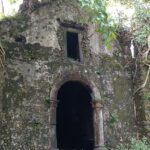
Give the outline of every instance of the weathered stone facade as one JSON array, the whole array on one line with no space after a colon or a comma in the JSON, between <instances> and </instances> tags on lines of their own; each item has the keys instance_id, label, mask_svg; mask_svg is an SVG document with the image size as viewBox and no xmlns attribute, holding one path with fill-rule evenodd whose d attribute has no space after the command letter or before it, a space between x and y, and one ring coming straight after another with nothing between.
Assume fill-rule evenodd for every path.
<instances>
[{"instance_id":1,"label":"weathered stone facade","mask_svg":"<svg viewBox=\"0 0 150 150\"><path fill-rule=\"evenodd\" d=\"M142 96L141 94L141 99L144 103L143 104L143 109L144 107L143 112L144 110L143 114L143 118L144 122L143 120L142 125L144 129L145 134L148 138L149 142L150 140L150 99L149 95L150 83L149 78L146 85L142 90L141 88ZM141 73L142 85L145 81L147 76L148 71L148 67L144 65L141 65ZM138 109L142 109L141 107Z\"/></svg>"},{"instance_id":2,"label":"weathered stone facade","mask_svg":"<svg viewBox=\"0 0 150 150\"><path fill-rule=\"evenodd\" d=\"M82 15L82 11L79 8L78 4L66 0L62 2L60 0L56 0L41 6L29 13L31 15L18 15L15 19L3 21L0 24L0 31L2 43L6 53L4 62L5 66L2 70L2 79L0 91L0 130L0 150L17 150L21 149L28 150L52 150L57 149L56 130L56 121L57 95L59 88L68 81L77 81L89 87L92 92L93 113L95 136L95 149L103 149L104 145L115 147L117 143L125 141L131 136L136 135L136 126L134 110L134 104L132 96L133 91L132 78L126 57L130 52L123 53L117 42L114 42L110 51L105 48L100 41L99 35L96 33L93 25L84 25L79 23ZM65 35L66 31L73 31L73 29L77 31L79 38L81 61L76 61L67 57L66 54L66 42Z\"/></svg>"}]
</instances>

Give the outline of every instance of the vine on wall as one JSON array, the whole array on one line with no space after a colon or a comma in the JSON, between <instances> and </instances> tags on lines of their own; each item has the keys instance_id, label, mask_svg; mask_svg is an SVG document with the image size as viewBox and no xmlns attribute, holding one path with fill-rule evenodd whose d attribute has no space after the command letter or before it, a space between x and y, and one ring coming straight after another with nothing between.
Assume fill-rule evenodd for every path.
<instances>
[{"instance_id":1,"label":"vine on wall","mask_svg":"<svg viewBox=\"0 0 150 150\"><path fill-rule=\"evenodd\" d=\"M5 57L5 51L3 47L2 42L0 42L0 68L4 69L4 65Z\"/></svg>"}]
</instances>

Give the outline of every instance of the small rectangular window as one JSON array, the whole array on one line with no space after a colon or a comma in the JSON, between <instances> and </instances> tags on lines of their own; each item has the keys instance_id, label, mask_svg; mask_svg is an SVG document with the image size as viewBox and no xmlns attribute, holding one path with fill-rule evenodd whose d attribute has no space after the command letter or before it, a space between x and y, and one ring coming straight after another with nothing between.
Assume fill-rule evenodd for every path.
<instances>
[{"instance_id":1,"label":"small rectangular window","mask_svg":"<svg viewBox=\"0 0 150 150\"><path fill-rule=\"evenodd\" d=\"M67 57L72 58L72 59L80 61L80 57L79 44L78 33L71 32L67 32L67 36L66 34L67 38Z\"/></svg>"}]
</instances>

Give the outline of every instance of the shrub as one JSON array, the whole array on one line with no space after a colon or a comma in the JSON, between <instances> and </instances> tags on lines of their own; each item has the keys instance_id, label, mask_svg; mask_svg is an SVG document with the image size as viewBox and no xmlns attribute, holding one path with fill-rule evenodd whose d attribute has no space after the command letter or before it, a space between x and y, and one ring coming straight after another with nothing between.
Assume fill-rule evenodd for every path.
<instances>
[{"instance_id":1,"label":"shrub","mask_svg":"<svg viewBox=\"0 0 150 150\"><path fill-rule=\"evenodd\" d=\"M138 140L135 138L131 138L128 144L120 144L114 149L112 150L150 150L150 145L147 139L146 138L140 139L142 140Z\"/></svg>"}]
</instances>

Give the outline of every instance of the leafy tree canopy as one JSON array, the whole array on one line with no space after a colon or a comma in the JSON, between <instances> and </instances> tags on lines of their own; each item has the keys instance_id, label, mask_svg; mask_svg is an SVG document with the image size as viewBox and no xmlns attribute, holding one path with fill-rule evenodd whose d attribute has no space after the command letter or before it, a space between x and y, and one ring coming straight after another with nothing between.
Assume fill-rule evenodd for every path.
<instances>
[{"instance_id":1,"label":"leafy tree canopy","mask_svg":"<svg viewBox=\"0 0 150 150\"><path fill-rule=\"evenodd\" d=\"M19 0L6 0L11 4L15 3Z\"/></svg>"},{"instance_id":2,"label":"leafy tree canopy","mask_svg":"<svg viewBox=\"0 0 150 150\"><path fill-rule=\"evenodd\" d=\"M95 23L96 27L96 31L100 33L101 33L102 37L102 41L103 40L105 45L109 47L109 44L111 40L115 39L116 35L115 36L116 27L113 20L110 17L107 12L107 8L108 2L105 0L79 0L81 3L84 10L85 8L85 10L88 14L88 18L86 18L87 23L88 22Z\"/></svg>"},{"instance_id":3,"label":"leafy tree canopy","mask_svg":"<svg viewBox=\"0 0 150 150\"><path fill-rule=\"evenodd\" d=\"M95 23L97 28L95 29L102 34L102 37L105 42L107 46L109 42L115 38L117 28L123 28L130 32L132 36L130 37L143 46L147 44L147 39L146 39L150 33L150 1L148 0L79 0L81 3L83 7L87 12L89 17L88 17L87 21L90 22ZM118 13L117 17L112 13L113 14L108 13L107 8L113 6L111 5L115 3L115 4L119 3L120 7L124 7L127 9L116 12ZM128 8L134 10L134 12L130 19L127 15ZM126 27L126 21L129 20L130 26L131 27ZM116 4L116 10L118 9Z\"/></svg>"}]
</instances>

